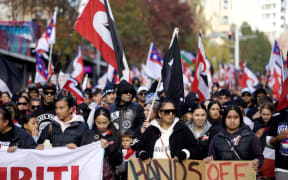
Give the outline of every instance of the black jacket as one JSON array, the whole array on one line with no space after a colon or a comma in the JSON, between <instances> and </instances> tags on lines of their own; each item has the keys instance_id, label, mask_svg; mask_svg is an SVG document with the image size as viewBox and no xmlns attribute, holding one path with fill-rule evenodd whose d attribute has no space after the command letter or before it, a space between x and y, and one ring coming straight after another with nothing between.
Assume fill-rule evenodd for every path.
<instances>
[{"instance_id":1,"label":"black jacket","mask_svg":"<svg viewBox=\"0 0 288 180\"><path fill-rule=\"evenodd\" d=\"M261 116L260 118L257 118L254 123L254 125L253 132L257 132L259 129L264 128L270 125L271 120L269 121L267 125L266 126Z\"/></svg>"},{"instance_id":2,"label":"black jacket","mask_svg":"<svg viewBox=\"0 0 288 180\"><path fill-rule=\"evenodd\" d=\"M199 150L197 153L198 154L195 159L198 160L202 160L208 156L209 144L215 134L216 131L214 127L212 127L210 123L206 122L202 131L199 138L197 140L196 138L194 139L198 142L197 143ZM194 125L193 121L191 121L186 124L191 132L192 132L195 138L195 133Z\"/></svg>"},{"instance_id":3,"label":"black jacket","mask_svg":"<svg viewBox=\"0 0 288 180\"><path fill-rule=\"evenodd\" d=\"M169 139L170 150L171 154L171 158L175 157L176 156L181 160L185 159L186 158L196 159L198 154L197 153L199 150L197 146L197 142L188 127L183 123L179 121L175 125L173 129L173 131ZM160 130L156 127L152 125L150 126L149 126L141 137L139 141L133 147L132 145L132 149L136 150L136 156L141 158L142 159L153 158L154 147L156 142L159 138L161 134ZM183 149L187 149L190 153L190 157L186 157L185 153L184 153ZM145 153L149 156L145 158L140 157L142 153Z\"/></svg>"},{"instance_id":4,"label":"black jacket","mask_svg":"<svg viewBox=\"0 0 288 180\"><path fill-rule=\"evenodd\" d=\"M116 129L121 133L119 134L123 134L128 131L132 133L133 135L140 134L140 129L145 119L144 110L144 108L140 105L136 103L131 102L123 106L120 106L115 103L110 106L111 118L111 120Z\"/></svg>"},{"instance_id":5,"label":"black jacket","mask_svg":"<svg viewBox=\"0 0 288 180\"><path fill-rule=\"evenodd\" d=\"M53 147L56 147L65 146L66 144L73 143L78 146L80 146L81 140L84 133L88 130L88 126L86 123L78 121L79 122L72 122L70 127L69 127L63 132L62 132L60 124L55 121L51 121L51 126L49 125L46 126L42 132L39 138L37 143L39 144L43 144L45 139L49 139ZM52 133L49 133L49 127L52 127Z\"/></svg>"},{"instance_id":6,"label":"black jacket","mask_svg":"<svg viewBox=\"0 0 288 180\"><path fill-rule=\"evenodd\" d=\"M119 84L117 92L117 96L115 102L115 103L110 106L111 118L113 124L115 128L119 131L121 135L128 131L130 133L134 135L141 135L140 130L141 127L144 120L145 120L144 109L141 105L132 102L133 97L137 96L136 95L136 91L134 87L125 80L122 80ZM132 96L131 101L122 106L120 105L121 101L121 98L122 94L127 92L127 91L132 94Z\"/></svg>"},{"instance_id":7,"label":"black jacket","mask_svg":"<svg viewBox=\"0 0 288 180\"><path fill-rule=\"evenodd\" d=\"M12 130L14 131L14 137L11 141L9 146L18 146L19 148L28 149L34 149L36 146L37 145L33 139L25 130L14 125Z\"/></svg>"},{"instance_id":8,"label":"black jacket","mask_svg":"<svg viewBox=\"0 0 288 180\"><path fill-rule=\"evenodd\" d=\"M228 133L226 130L223 130L216 135L215 135L210 144L209 151L209 156L213 155L214 159L217 160L239 160L236 155L231 149L231 147L233 147L228 144L227 140L232 144L234 144L234 147L239 156L241 160L249 160L258 159L260 166L263 162L264 158L261 149L259 139L254 135L255 134L243 126L238 131L233 134Z\"/></svg>"},{"instance_id":9,"label":"black jacket","mask_svg":"<svg viewBox=\"0 0 288 180\"><path fill-rule=\"evenodd\" d=\"M102 138L106 139L107 141L111 143L105 150L105 158L109 163L111 166L111 168L115 170L115 167L121 164L123 159L122 155L121 142L121 137L118 132L114 129L110 128L110 129L105 136L102 136L99 132L95 125L94 125L92 129L88 131L85 132L83 136L81 141L81 145L85 145L90 143L95 142L101 139Z\"/></svg>"}]
</instances>

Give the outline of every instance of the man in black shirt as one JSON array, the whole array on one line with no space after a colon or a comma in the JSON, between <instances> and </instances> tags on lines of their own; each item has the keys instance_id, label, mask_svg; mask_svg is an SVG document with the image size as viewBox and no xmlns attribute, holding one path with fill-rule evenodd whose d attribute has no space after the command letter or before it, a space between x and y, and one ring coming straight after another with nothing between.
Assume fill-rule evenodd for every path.
<instances>
[{"instance_id":1,"label":"man in black shirt","mask_svg":"<svg viewBox=\"0 0 288 180\"><path fill-rule=\"evenodd\" d=\"M12 119L11 115L9 111L5 109L0 109L0 149L1 151L6 150L9 152L13 152L14 151L18 148L35 148L36 144L33 139L25 130L14 125Z\"/></svg>"},{"instance_id":2,"label":"man in black shirt","mask_svg":"<svg viewBox=\"0 0 288 180\"><path fill-rule=\"evenodd\" d=\"M55 116L55 100L57 95L56 92L56 87L54 84L48 83L49 84L45 84L43 88L43 102L40 108L33 112L33 116L37 117L39 129L39 135L45 127L52 121Z\"/></svg>"}]
</instances>

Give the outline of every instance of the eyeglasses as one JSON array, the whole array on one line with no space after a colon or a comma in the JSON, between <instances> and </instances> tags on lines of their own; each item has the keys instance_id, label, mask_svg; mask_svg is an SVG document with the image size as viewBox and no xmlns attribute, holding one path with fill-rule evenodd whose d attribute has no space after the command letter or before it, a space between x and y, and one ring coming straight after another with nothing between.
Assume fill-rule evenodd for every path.
<instances>
[{"instance_id":1,"label":"eyeglasses","mask_svg":"<svg viewBox=\"0 0 288 180\"><path fill-rule=\"evenodd\" d=\"M41 106L33 106L32 104L31 109L37 109Z\"/></svg>"},{"instance_id":2,"label":"eyeglasses","mask_svg":"<svg viewBox=\"0 0 288 180\"><path fill-rule=\"evenodd\" d=\"M50 95L48 94L52 95L55 95L57 93L54 92L47 91L43 92L44 94L45 95Z\"/></svg>"},{"instance_id":3,"label":"eyeglasses","mask_svg":"<svg viewBox=\"0 0 288 180\"><path fill-rule=\"evenodd\" d=\"M23 102L23 103L18 102L17 105L24 105L24 106L28 104L27 102Z\"/></svg>"},{"instance_id":4,"label":"eyeglasses","mask_svg":"<svg viewBox=\"0 0 288 180\"><path fill-rule=\"evenodd\" d=\"M161 110L159 111L164 113L164 115L171 115L169 114L175 115L176 111L175 109L164 109L166 110Z\"/></svg>"}]
</instances>

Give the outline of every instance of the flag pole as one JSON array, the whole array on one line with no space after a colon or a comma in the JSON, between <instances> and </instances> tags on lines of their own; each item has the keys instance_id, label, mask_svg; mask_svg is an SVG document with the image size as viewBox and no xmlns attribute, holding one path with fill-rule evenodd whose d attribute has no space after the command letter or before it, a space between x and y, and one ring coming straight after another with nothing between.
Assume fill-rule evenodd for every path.
<instances>
[{"instance_id":1,"label":"flag pole","mask_svg":"<svg viewBox=\"0 0 288 180\"><path fill-rule=\"evenodd\" d=\"M161 75L156 89L152 102L152 104L149 110L149 114L148 115L147 120L148 122L151 116L152 111L157 95L157 94L159 90L162 79L162 75ZM176 35L178 38L179 28L177 27L175 28L174 29L171 41L169 47L170 49L171 45L172 47L173 41Z\"/></svg>"},{"instance_id":2,"label":"flag pole","mask_svg":"<svg viewBox=\"0 0 288 180\"><path fill-rule=\"evenodd\" d=\"M283 86L285 78L284 77L284 67L283 56L282 51L279 47L280 51L281 61L281 69L282 83L281 81L282 85ZM283 87L282 86L282 88L283 88Z\"/></svg>"},{"instance_id":3,"label":"flag pole","mask_svg":"<svg viewBox=\"0 0 288 180\"><path fill-rule=\"evenodd\" d=\"M52 59L53 45L52 43L50 46L49 58L48 65L48 74L49 76L50 67ZM58 8L56 5L55 10L55 17L54 21L55 19L54 26L56 26L56 22L57 16ZM54 17L54 12L53 15ZM55 30L56 32L56 27ZM50 79L49 77L48 79ZM52 75L52 72L51 73Z\"/></svg>"},{"instance_id":4,"label":"flag pole","mask_svg":"<svg viewBox=\"0 0 288 180\"><path fill-rule=\"evenodd\" d=\"M160 79L159 79L155 93L153 97L152 104L149 110L148 116L146 121L150 121L149 120L151 116L152 111L157 95L157 94L159 90L162 79L162 76L160 76Z\"/></svg>"}]
</instances>

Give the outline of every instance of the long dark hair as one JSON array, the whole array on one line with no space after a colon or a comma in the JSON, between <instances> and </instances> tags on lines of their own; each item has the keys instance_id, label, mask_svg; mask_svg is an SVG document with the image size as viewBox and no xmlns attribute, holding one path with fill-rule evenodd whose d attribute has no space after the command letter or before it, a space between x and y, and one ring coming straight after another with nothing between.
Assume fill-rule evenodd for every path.
<instances>
[{"instance_id":1,"label":"long dark hair","mask_svg":"<svg viewBox=\"0 0 288 180\"><path fill-rule=\"evenodd\" d=\"M111 117L110 112L107 108L103 107L98 107L100 108L96 109L94 116L94 121L92 129L99 131L98 130L98 129L95 123L96 118L101 115L102 115L109 119L110 123L108 127L108 128L111 132L113 136L118 136L119 134L114 126L111 121Z\"/></svg>"},{"instance_id":2,"label":"long dark hair","mask_svg":"<svg viewBox=\"0 0 288 180\"><path fill-rule=\"evenodd\" d=\"M236 111L240 118L240 123L239 127L241 127L243 124L243 117L241 109L236 105L229 105L228 107L224 109L223 117L222 118L222 122L223 126L226 130L227 127L226 126L225 120L229 112L229 111L234 110Z\"/></svg>"},{"instance_id":3,"label":"long dark hair","mask_svg":"<svg viewBox=\"0 0 288 180\"><path fill-rule=\"evenodd\" d=\"M192 115L196 109L203 109L206 113L206 108L204 104L202 103L197 103L193 104L191 111Z\"/></svg>"},{"instance_id":4,"label":"long dark hair","mask_svg":"<svg viewBox=\"0 0 288 180\"><path fill-rule=\"evenodd\" d=\"M8 120L9 121L8 126L13 126L14 124L12 120L12 118L11 114L8 109L2 108L0 110L0 114L2 114L4 122L6 120Z\"/></svg>"},{"instance_id":5,"label":"long dark hair","mask_svg":"<svg viewBox=\"0 0 288 180\"><path fill-rule=\"evenodd\" d=\"M63 97L59 96L57 100L56 101L56 102L61 101L65 101L70 109L72 107L75 105L75 101L74 101L73 97L69 96L61 96Z\"/></svg>"},{"instance_id":6,"label":"long dark hair","mask_svg":"<svg viewBox=\"0 0 288 180\"><path fill-rule=\"evenodd\" d=\"M220 110L222 109L221 104L217 101L212 101L208 104L207 109L207 113L208 119L211 119L210 112L211 107L215 104L217 104L219 106Z\"/></svg>"}]
</instances>

